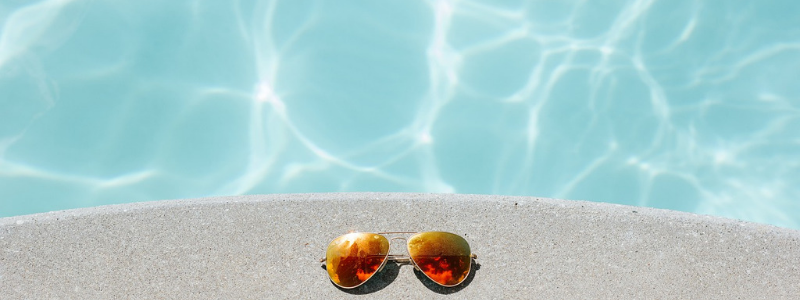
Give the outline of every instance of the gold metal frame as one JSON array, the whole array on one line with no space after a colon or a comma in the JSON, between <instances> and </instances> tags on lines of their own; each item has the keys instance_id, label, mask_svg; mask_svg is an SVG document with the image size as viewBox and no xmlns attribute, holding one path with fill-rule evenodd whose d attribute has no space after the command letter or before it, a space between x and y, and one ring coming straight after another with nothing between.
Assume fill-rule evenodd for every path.
<instances>
[{"instance_id":1,"label":"gold metal frame","mask_svg":"<svg viewBox=\"0 0 800 300\"><path fill-rule=\"evenodd\" d=\"M332 280L330 281L337 286L344 289L354 289L362 285L371 279L376 274L382 271L388 261L392 261L398 264L409 264L426 276L430 280L438 285L445 287L454 287L459 285L465 281L465 279L453 285L444 285L439 283L423 272L421 270L417 264L410 255L410 249L408 249L408 240L419 234L427 232L403 231L389 231L385 232L377 232L372 234L380 235L387 239L389 243L389 247L390 251L393 240L402 240L406 241L406 249L409 255L403 255L387 253L387 254L378 270L367 279L357 285L350 287L345 287L338 284ZM467 278L472 271L472 263L478 256L474 253L470 253L470 263L467 275ZM389 238L384 235L392 235L395 234L415 234L408 238L400 237ZM320 258L320 263L326 264L327 257ZM372 233L370 232L358 232L361 233ZM340 237L338 235L334 240Z\"/></svg>"}]
</instances>

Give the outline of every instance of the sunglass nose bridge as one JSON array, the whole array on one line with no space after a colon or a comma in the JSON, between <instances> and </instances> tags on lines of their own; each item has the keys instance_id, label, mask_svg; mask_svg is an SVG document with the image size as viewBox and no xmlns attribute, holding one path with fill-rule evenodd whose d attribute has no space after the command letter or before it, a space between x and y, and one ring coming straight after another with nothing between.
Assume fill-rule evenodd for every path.
<instances>
[{"instance_id":1,"label":"sunglass nose bridge","mask_svg":"<svg viewBox=\"0 0 800 300\"><path fill-rule=\"evenodd\" d=\"M390 239L389 238L390 244L389 258L395 262L399 264L413 264L407 252L407 239L403 237L394 237ZM395 240L399 240L403 243L395 243Z\"/></svg>"},{"instance_id":2,"label":"sunglass nose bridge","mask_svg":"<svg viewBox=\"0 0 800 300\"><path fill-rule=\"evenodd\" d=\"M401 240L406 241L408 240L404 237L394 237L390 239L390 243L395 240Z\"/></svg>"}]
</instances>

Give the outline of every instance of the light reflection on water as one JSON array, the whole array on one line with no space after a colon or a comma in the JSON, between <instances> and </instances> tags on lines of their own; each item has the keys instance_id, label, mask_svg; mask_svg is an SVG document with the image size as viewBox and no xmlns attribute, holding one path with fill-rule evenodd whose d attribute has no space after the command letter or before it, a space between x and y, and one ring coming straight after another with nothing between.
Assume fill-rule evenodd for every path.
<instances>
[{"instance_id":1,"label":"light reflection on water","mask_svg":"<svg viewBox=\"0 0 800 300\"><path fill-rule=\"evenodd\" d=\"M446 1L213 1L9 0L0 5L0 216L127 202L237 194L350 191L399 191L528 195L609 202L680 210L800 228L800 68L800 19L795 17L800 1Z\"/></svg>"}]
</instances>

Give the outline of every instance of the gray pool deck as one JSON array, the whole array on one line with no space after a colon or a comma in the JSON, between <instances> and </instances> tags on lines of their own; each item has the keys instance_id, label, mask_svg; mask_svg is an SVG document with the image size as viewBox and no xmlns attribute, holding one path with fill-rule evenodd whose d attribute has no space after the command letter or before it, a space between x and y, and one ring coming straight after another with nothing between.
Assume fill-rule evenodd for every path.
<instances>
[{"instance_id":1,"label":"gray pool deck","mask_svg":"<svg viewBox=\"0 0 800 300\"><path fill-rule=\"evenodd\" d=\"M721 218L672 211L609 204L524 197L441 194L366 193L333 193L242 196L136 203L64 211L0 219L0 294L2 299L292 299L365 297L422 299L442 297L476 299L549 298L556 299L597 298L635 299L702 298L735 299L800 299L800 231ZM449 231L465 236L478 256L474 271L464 284L455 288L439 288L408 265L390 265L359 289L347 291L334 287L318 260L331 239L350 231L427 231L431 230ZM391 252L404 253L404 245L394 244Z\"/></svg>"}]
</instances>

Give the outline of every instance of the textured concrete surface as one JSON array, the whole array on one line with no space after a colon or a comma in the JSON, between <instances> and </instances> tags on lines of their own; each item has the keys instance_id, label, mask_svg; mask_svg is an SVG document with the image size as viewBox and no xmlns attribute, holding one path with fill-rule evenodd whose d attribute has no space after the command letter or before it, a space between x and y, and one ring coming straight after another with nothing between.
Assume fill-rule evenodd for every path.
<instances>
[{"instance_id":1,"label":"textured concrete surface","mask_svg":"<svg viewBox=\"0 0 800 300\"><path fill-rule=\"evenodd\" d=\"M459 195L375 193L343 193L246 196L140 203L91 208L0 219L0 293L3 299L117 299L222 298L226 299L305 298L347 298L365 294L381 298L423 298L450 297L474 299L545 298L569 299L578 298L676 298L763 299L800 298L800 231L678 212L607 204L522 197ZM444 230L464 235L479 256L477 269L464 285L450 289L437 287L407 265L390 265L367 284L350 292L334 287L318 260L330 240L349 231L398 231ZM403 254L404 245L394 245L392 251Z\"/></svg>"}]
</instances>

